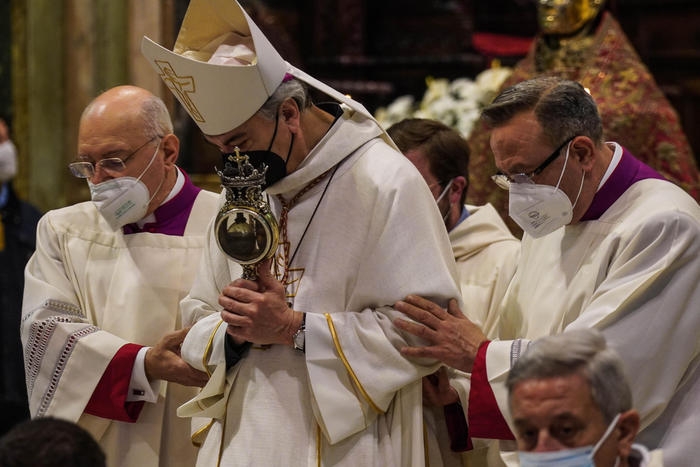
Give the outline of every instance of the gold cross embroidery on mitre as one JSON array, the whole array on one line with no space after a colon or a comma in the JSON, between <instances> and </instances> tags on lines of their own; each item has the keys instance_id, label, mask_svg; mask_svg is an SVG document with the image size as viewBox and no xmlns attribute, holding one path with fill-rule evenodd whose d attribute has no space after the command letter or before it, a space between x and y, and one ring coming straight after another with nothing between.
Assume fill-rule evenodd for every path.
<instances>
[{"instance_id":1,"label":"gold cross embroidery on mitre","mask_svg":"<svg viewBox=\"0 0 700 467\"><path fill-rule=\"evenodd\" d=\"M196 92L195 81L193 76L178 76L169 62L166 61L154 60L161 72L160 76L167 86L170 89L175 93L179 100L186 108L191 117L198 122L205 122L204 118L188 94Z\"/></svg>"}]
</instances>

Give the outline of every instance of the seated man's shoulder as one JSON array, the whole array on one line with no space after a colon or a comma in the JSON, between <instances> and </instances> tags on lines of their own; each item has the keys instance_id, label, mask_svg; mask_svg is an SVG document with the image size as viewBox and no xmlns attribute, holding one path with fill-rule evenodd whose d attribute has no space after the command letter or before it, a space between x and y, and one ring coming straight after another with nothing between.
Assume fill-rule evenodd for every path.
<instances>
[{"instance_id":1,"label":"seated man's shoulder","mask_svg":"<svg viewBox=\"0 0 700 467\"><path fill-rule=\"evenodd\" d=\"M655 179L646 179L633 184L617 201L613 206L616 211L628 218L638 217L640 222L653 218L675 217L681 212L700 223L700 205L686 192L674 183L665 180Z\"/></svg>"},{"instance_id":2,"label":"seated man's shoulder","mask_svg":"<svg viewBox=\"0 0 700 467\"><path fill-rule=\"evenodd\" d=\"M612 227L612 231L607 229L608 241L614 241L616 237L624 242L631 241L637 245L648 244L655 244L659 246L658 242L669 242L673 243L682 238L692 243L700 244L700 207L695 200L677 186L669 182L661 180L645 180L636 183L624 193L615 205L601 217L601 221Z\"/></svg>"}]
</instances>

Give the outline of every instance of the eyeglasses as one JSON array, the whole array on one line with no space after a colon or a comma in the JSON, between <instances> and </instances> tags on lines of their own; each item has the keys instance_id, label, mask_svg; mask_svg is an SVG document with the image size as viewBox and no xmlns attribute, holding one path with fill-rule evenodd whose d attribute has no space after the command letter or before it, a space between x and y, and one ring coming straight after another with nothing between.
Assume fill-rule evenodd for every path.
<instances>
[{"instance_id":1,"label":"eyeglasses","mask_svg":"<svg viewBox=\"0 0 700 467\"><path fill-rule=\"evenodd\" d=\"M106 172L112 174L122 173L126 168L126 163L144 147L157 138L162 138L162 136L158 135L153 137L141 145L122 159L122 158L115 157L102 159L94 163L89 161L78 161L69 164L69 169L74 176L80 178L92 178L95 174L97 166Z\"/></svg>"},{"instance_id":2,"label":"eyeglasses","mask_svg":"<svg viewBox=\"0 0 700 467\"><path fill-rule=\"evenodd\" d=\"M577 136L572 136L565 141L550 154L539 166L529 173L521 173L510 175L499 172L491 176L491 179L501 188L505 190L509 189L511 183L534 183L531 177L538 175L560 155L563 148Z\"/></svg>"}]
</instances>

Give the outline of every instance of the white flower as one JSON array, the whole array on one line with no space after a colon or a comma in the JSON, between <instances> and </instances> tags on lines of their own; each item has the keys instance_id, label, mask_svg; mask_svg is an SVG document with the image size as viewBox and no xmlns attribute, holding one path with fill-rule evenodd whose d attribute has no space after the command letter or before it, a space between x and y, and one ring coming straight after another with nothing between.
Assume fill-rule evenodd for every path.
<instances>
[{"instance_id":1,"label":"white flower","mask_svg":"<svg viewBox=\"0 0 700 467\"><path fill-rule=\"evenodd\" d=\"M472 99L475 93L479 92L478 87L476 82L468 78L458 78L453 81L450 85L450 90L453 95L460 99L467 100Z\"/></svg>"},{"instance_id":2,"label":"white flower","mask_svg":"<svg viewBox=\"0 0 700 467\"><path fill-rule=\"evenodd\" d=\"M495 67L483 71L473 80L469 78L457 78L451 82L446 79L426 78L426 90L420 102L416 104L412 96L401 96L388 106L380 108L376 111L375 117L382 126L386 128L406 118L427 118L437 120L455 129L467 139L483 107L491 102L505 80L512 72L512 68L502 67Z\"/></svg>"},{"instance_id":3,"label":"white flower","mask_svg":"<svg viewBox=\"0 0 700 467\"><path fill-rule=\"evenodd\" d=\"M405 95L398 98L387 107L378 108L375 115L376 119L384 129L404 119L411 117L414 111L414 97L409 95Z\"/></svg>"},{"instance_id":4,"label":"white flower","mask_svg":"<svg viewBox=\"0 0 700 467\"><path fill-rule=\"evenodd\" d=\"M498 91L503 83L512 73L512 69L507 67L493 67L483 71L477 76L476 81L477 85L481 88L493 91Z\"/></svg>"},{"instance_id":5,"label":"white flower","mask_svg":"<svg viewBox=\"0 0 700 467\"><path fill-rule=\"evenodd\" d=\"M482 106L486 106L495 98L503 83L510 75L513 69L500 67L495 67L482 71L477 77L476 81L481 97L480 96Z\"/></svg>"},{"instance_id":6,"label":"white flower","mask_svg":"<svg viewBox=\"0 0 700 467\"><path fill-rule=\"evenodd\" d=\"M412 110L414 103L414 97L409 95L405 95L398 98L388 107L388 112L393 115L402 115L409 114Z\"/></svg>"},{"instance_id":7,"label":"white flower","mask_svg":"<svg viewBox=\"0 0 700 467\"><path fill-rule=\"evenodd\" d=\"M435 79L430 77L426 79L427 88L422 99L421 106L425 105L429 105L434 101L439 99L448 94L449 90L449 81L446 79Z\"/></svg>"}]
</instances>

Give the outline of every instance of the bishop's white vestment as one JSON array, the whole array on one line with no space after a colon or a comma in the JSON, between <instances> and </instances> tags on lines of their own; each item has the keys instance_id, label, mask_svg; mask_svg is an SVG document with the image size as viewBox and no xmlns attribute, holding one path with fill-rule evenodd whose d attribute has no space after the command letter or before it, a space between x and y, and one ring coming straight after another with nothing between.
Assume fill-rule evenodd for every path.
<instances>
[{"instance_id":1,"label":"bishop's white vestment","mask_svg":"<svg viewBox=\"0 0 700 467\"><path fill-rule=\"evenodd\" d=\"M279 218L281 207L277 194L288 200L321 174L327 174L289 210L287 231L291 261L285 286L293 309L306 312L306 353L281 345L255 346L226 374L223 345L226 323L222 324L218 300L222 288L242 274L239 266L223 256L210 232L202 266L189 296L182 303L184 323L195 323L183 346L183 357L193 365L212 373L211 381L196 399L182 407L179 414L195 417L195 436L206 435L197 466L259 466L438 466L446 462L436 445L432 428L423 421L421 378L437 370L438 364L432 361L409 361L398 352L407 342L418 343L394 327L391 321L400 314L390 307L412 292L434 298L444 306L449 298L460 296L454 280L454 261L444 225L425 182L411 163L379 137L383 134L375 122L346 110L296 170L267 189L274 213ZM445 453L456 463L460 460L454 453Z\"/></svg>"}]
</instances>

